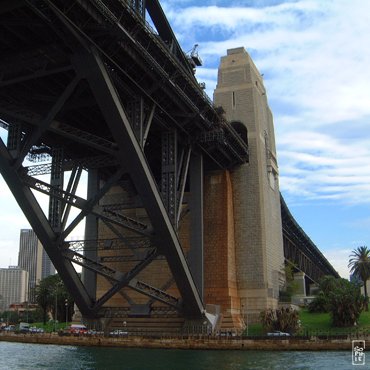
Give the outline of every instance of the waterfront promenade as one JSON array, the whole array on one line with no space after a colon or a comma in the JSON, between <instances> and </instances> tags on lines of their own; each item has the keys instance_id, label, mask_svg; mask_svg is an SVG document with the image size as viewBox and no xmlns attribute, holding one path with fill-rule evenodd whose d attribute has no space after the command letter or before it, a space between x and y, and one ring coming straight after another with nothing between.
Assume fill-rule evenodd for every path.
<instances>
[{"instance_id":1,"label":"waterfront promenade","mask_svg":"<svg viewBox=\"0 0 370 370\"><path fill-rule=\"evenodd\" d=\"M258 338L218 337L211 336L189 337L159 337L155 338L138 336L118 337L92 336L81 335L79 336L61 336L55 333L30 334L0 333L0 341L25 343L48 344L83 346L117 347L136 348L191 349L212 350L276 350L280 351L289 350L309 351L324 350L352 350L352 338L330 339L319 339L318 337L304 338ZM366 340L366 347L370 344L369 338L356 338Z\"/></svg>"}]
</instances>

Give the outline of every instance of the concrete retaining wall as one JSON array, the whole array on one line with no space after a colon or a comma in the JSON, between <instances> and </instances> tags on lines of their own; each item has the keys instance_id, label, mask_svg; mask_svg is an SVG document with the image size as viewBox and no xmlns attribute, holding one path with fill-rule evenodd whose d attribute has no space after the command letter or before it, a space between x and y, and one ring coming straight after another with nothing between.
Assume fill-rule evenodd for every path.
<instances>
[{"instance_id":1,"label":"concrete retaining wall","mask_svg":"<svg viewBox=\"0 0 370 370\"><path fill-rule=\"evenodd\" d=\"M31 343L64 345L85 346L121 347L134 348L151 348L184 349L219 350L276 350L280 351L287 350L345 350L352 351L352 343L350 339L332 340L320 340L313 338L309 340L303 339L251 339L229 338L210 337L196 338L153 338L135 337L117 338L78 336L59 336L55 334L37 334L33 335L25 334L10 334L0 333L0 341ZM366 346L370 345L369 337L366 340Z\"/></svg>"}]
</instances>

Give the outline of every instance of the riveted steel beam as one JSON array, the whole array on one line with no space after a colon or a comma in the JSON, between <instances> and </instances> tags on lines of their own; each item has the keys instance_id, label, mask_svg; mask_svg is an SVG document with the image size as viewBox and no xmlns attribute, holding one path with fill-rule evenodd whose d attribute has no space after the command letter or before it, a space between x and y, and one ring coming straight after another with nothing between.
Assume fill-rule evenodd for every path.
<instances>
[{"instance_id":1,"label":"riveted steel beam","mask_svg":"<svg viewBox=\"0 0 370 370\"><path fill-rule=\"evenodd\" d=\"M63 149L59 147L60 148L52 148L52 161L50 181L50 185L52 186L49 201L49 221L52 227L55 232L61 232L63 208L63 201L53 196L53 189L63 189L64 180L63 161Z\"/></svg>"},{"instance_id":2,"label":"riveted steel beam","mask_svg":"<svg viewBox=\"0 0 370 370\"><path fill-rule=\"evenodd\" d=\"M118 153L117 158L128 171L133 182L139 194L143 200L143 204L151 221L156 236L160 241L160 252L166 256L172 273L183 298L185 315L201 317L204 310L203 305L187 264L178 239L164 206L156 184L136 136L122 106L120 98L101 58L95 50L91 49L89 54L81 54L80 58L75 59L76 67L81 75L87 79L106 122L118 146Z\"/></svg>"},{"instance_id":3,"label":"riveted steel beam","mask_svg":"<svg viewBox=\"0 0 370 370\"><path fill-rule=\"evenodd\" d=\"M66 87L53 106L30 134L26 136L24 140L24 144L22 148L19 156L15 164L15 168L18 168L23 162L24 158L27 154L32 146L41 138L44 133L52 123L59 111L60 111L67 100L72 94L80 80L80 79L77 75L69 83Z\"/></svg>"},{"instance_id":4,"label":"riveted steel beam","mask_svg":"<svg viewBox=\"0 0 370 370\"><path fill-rule=\"evenodd\" d=\"M103 304L109 300L113 295L120 291L123 287L128 286L133 289L139 291L135 288L137 285L146 286L146 284L138 281L133 278L137 275L157 257L157 248L152 248L147 251L144 258L129 271L125 273L115 270L87 257L72 250L63 250L63 255L66 259L87 269L93 271L109 280L114 282L114 285L99 298L94 304L93 309L96 313ZM159 291L159 289L152 287L152 291Z\"/></svg>"},{"instance_id":5,"label":"riveted steel beam","mask_svg":"<svg viewBox=\"0 0 370 370\"><path fill-rule=\"evenodd\" d=\"M178 208L177 189L177 180L178 176L177 171L177 137L176 130L170 130L172 131L162 133L162 165L161 188L161 195L169 217L174 227L177 227L177 212Z\"/></svg>"},{"instance_id":6,"label":"riveted steel beam","mask_svg":"<svg viewBox=\"0 0 370 370\"><path fill-rule=\"evenodd\" d=\"M146 252L145 257L128 272L113 285L111 289L110 289L101 297L99 299L95 304L94 309L96 311L115 294L119 291L125 286L131 287L130 283L135 276L136 276L156 258L157 252L156 248L152 248Z\"/></svg>"},{"instance_id":7,"label":"riveted steel beam","mask_svg":"<svg viewBox=\"0 0 370 370\"><path fill-rule=\"evenodd\" d=\"M144 248L148 248L152 246L150 239L139 237L125 237L123 240L119 238L109 239L84 240L74 241L68 241L64 243L64 248L72 249L76 251L97 250L105 251L118 250L129 249Z\"/></svg>"},{"instance_id":8,"label":"riveted steel beam","mask_svg":"<svg viewBox=\"0 0 370 370\"><path fill-rule=\"evenodd\" d=\"M181 310L183 304L182 300L171 295L165 292L160 289L156 288L136 279L132 279L129 284L129 287L153 299L174 307L178 310Z\"/></svg>"},{"instance_id":9,"label":"riveted steel beam","mask_svg":"<svg viewBox=\"0 0 370 370\"><path fill-rule=\"evenodd\" d=\"M114 211L103 209L105 208L97 205L96 204L98 200L92 201L88 201L74 194L65 191L56 187L54 187L43 181L23 174L22 179L24 184L40 192L53 197L82 210L82 211L71 223L66 230L64 230L63 234L68 235L72 230L82 219L87 214L91 213L110 222L144 235L149 236L150 229L147 225L136 220ZM102 190L98 196L101 197L106 193Z\"/></svg>"},{"instance_id":10,"label":"riveted steel beam","mask_svg":"<svg viewBox=\"0 0 370 370\"><path fill-rule=\"evenodd\" d=\"M293 263L297 263L297 267L301 270L306 273L307 276L313 280L318 281L320 276L329 275L339 277L339 275L311 240L305 233L297 223L290 212L282 196L280 196L282 221L284 246L285 250L288 254L284 257L287 259L294 258Z\"/></svg>"},{"instance_id":11,"label":"riveted steel beam","mask_svg":"<svg viewBox=\"0 0 370 370\"><path fill-rule=\"evenodd\" d=\"M91 316L91 307L93 302L86 290L73 266L70 262L63 258L57 243L57 236L52 229L35 197L29 188L23 184L21 179L18 174L11 165L12 159L4 143L0 139L0 171L6 182L10 185L10 189L18 204L29 221L31 226L41 242L55 267L59 273L69 291L73 291L75 301L82 313L88 317Z\"/></svg>"}]
</instances>

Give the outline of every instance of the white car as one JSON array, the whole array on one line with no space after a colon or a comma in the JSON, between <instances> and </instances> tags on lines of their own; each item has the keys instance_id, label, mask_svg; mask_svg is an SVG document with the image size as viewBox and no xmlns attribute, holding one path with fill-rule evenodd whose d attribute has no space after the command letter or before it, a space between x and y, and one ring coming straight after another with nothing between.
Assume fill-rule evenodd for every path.
<instances>
[{"instance_id":1,"label":"white car","mask_svg":"<svg viewBox=\"0 0 370 370\"><path fill-rule=\"evenodd\" d=\"M44 329L43 328L31 327L30 326L29 332L32 333L44 333Z\"/></svg>"},{"instance_id":2,"label":"white car","mask_svg":"<svg viewBox=\"0 0 370 370\"><path fill-rule=\"evenodd\" d=\"M3 329L6 331L15 331L15 325L10 325L8 326L7 326Z\"/></svg>"},{"instance_id":3,"label":"white car","mask_svg":"<svg viewBox=\"0 0 370 370\"><path fill-rule=\"evenodd\" d=\"M113 336L128 336L128 332L123 330L116 329L116 330L110 332L110 335Z\"/></svg>"},{"instance_id":4,"label":"white car","mask_svg":"<svg viewBox=\"0 0 370 370\"><path fill-rule=\"evenodd\" d=\"M290 334L285 332L277 331L273 331L275 332L271 332L267 333L267 336L290 336Z\"/></svg>"}]
</instances>

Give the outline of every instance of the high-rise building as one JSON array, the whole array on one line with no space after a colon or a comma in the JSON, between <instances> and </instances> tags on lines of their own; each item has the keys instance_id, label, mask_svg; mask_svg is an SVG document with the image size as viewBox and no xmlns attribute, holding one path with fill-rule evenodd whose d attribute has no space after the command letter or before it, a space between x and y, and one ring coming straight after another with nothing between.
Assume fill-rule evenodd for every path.
<instances>
[{"instance_id":1,"label":"high-rise building","mask_svg":"<svg viewBox=\"0 0 370 370\"><path fill-rule=\"evenodd\" d=\"M55 269L37 237L34 231L30 229L22 229L20 233L20 245L19 249L18 266L29 272L28 295L28 302L35 302L35 297L34 290L39 281L44 278L55 273Z\"/></svg>"},{"instance_id":2,"label":"high-rise building","mask_svg":"<svg viewBox=\"0 0 370 370\"><path fill-rule=\"evenodd\" d=\"M30 302L34 302L34 290L41 278L42 266L42 254L43 250L42 246L33 230L27 229L22 229L20 233L20 240L18 260L18 266L25 270L29 272L28 291L28 295L27 300Z\"/></svg>"},{"instance_id":3,"label":"high-rise building","mask_svg":"<svg viewBox=\"0 0 370 370\"><path fill-rule=\"evenodd\" d=\"M0 311L4 311L8 309L10 304L15 303L21 303L27 301L28 287L28 279L29 275L27 271L17 266L9 266L9 268L0 268Z\"/></svg>"},{"instance_id":4,"label":"high-rise building","mask_svg":"<svg viewBox=\"0 0 370 370\"><path fill-rule=\"evenodd\" d=\"M43 279L51 275L55 274L55 269L49 257L44 249L42 247L42 264L41 279Z\"/></svg>"}]
</instances>

